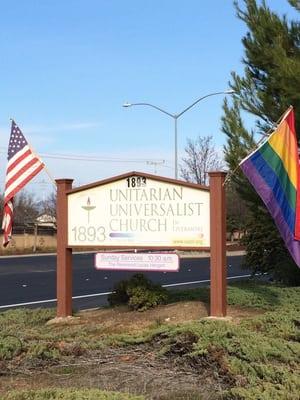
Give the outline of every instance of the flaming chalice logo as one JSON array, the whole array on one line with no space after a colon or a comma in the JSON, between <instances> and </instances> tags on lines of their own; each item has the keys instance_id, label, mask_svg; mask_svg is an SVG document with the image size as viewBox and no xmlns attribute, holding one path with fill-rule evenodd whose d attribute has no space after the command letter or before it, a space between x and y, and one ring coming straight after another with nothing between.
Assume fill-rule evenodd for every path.
<instances>
[{"instance_id":1,"label":"flaming chalice logo","mask_svg":"<svg viewBox=\"0 0 300 400\"><path fill-rule=\"evenodd\" d=\"M87 211L88 223L89 225L90 221L90 213L94 208L95 210L96 206L91 205L91 201L89 197L88 196L86 205L82 206L81 207L85 210Z\"/></svg>"}]
</instances>

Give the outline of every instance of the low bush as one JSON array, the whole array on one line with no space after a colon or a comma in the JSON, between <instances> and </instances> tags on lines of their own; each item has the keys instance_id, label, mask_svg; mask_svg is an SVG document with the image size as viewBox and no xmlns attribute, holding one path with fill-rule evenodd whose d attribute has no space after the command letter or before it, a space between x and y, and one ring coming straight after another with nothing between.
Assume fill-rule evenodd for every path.
<instances>
[{"instance_id":1,"label":"low bush","mask_svg":"<svg viewBox=\"0 0 300 400\"><path fill-rule=\"evenodd\" d=\"M40 342L33 345L31 346L28 352L28 357L33 360L35 359L40 360L47 360L49 361L54 360L58 360L60 357L60 353L59 349L57 349L54 343L46 343Z\"/></svg>"},{"instance_id":2,"label":"low bush","mask_svg":"<svg viewBox=\"0 0 300 400\"><path fill-rule=\"evenodd\" d=\"M22 342L18 337L11 335L7 335L3 337L0 337L0 360L10 360L15 356L20 354L22 350L23 347Z\"/></svg>"},{"instance_id":3,"label":"low bush","mask_svg":"<svg viewBox=\"0 0 300 400\"><path fill-rule=\"evenodd\" d=\"M117 305L126 304L133 310L143 311L155 306L166 303L168 298L168 294L167 290L163 288L159 285L152 282L148 279L142 274L134 274L131 279L127 280L120 281L115 287L113 293L108 296L108 301L111 306Z\"/></svg>"},{"instance_id":4,"label":"low bush","mask_svg":"<svg viewBox=\"0 0 300 400\"><path fill-rule=\"evenodd\" d=\"M35 329L38 327L43 327L46 322L51 319L55 317L55 309L30 309L18 308L20 309L10 310L0 313L0 332L8 335L10 334L15 335L16 332L20 332L26 329L31 328Z\"/></svg>"}]
</instances>

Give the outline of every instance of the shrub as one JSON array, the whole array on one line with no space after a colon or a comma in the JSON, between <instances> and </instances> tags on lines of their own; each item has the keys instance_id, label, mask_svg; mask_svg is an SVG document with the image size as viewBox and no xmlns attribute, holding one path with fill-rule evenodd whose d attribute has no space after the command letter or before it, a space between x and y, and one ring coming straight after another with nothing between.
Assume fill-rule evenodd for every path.
<instances>
[{"instance_id":1,"label":"shrub","mask_svg":"<svg viewBox=\"0 0 300 400\"><path fill-rule=\"evenodd\" d=\"M43 325L50 319L55 317L55 309L30 309L18 308L20 309L10 310L6 311L0 314L0 332L8 332L13 334L17 331L19 332L31 327L35 328Z\"/></svg>"},{"instance_id":2,"label":"shrub","mask_svg":"<svg viewBox=\"0 0 300 400\"><path fill-rule=\"evenodd\" d=\"M119 305L123 304L127 304L129 300L129 296L127 293L127 288L129 281L125 280L122 280L115 285L112 293L108 295L108 301L111 306Z\"/></svg>"},{"instance_id":3,"label":"shrub","mask_svg":"<svg viewBox=\"0 0 300 400\"><path fill-rule=\"evenodd\" d=\"M15 356L21 353L22 349L22 344L21 340L17 337L12 335L7 335L3 337L0 337L0 360L10 360Z\"/></svg>"},{"instance_id":4,"label":"shrub","mask_svg":"<svg viewBox=\"0 0 300 400\"><path fill-rule=\"evenodd\" d=\"M50 343L44 343L40 342L30 347L28 354L31 359L48 360L56 360L60 358L60 353L58 349L56 348L54 344Z\"/></svg>"},{"instance_id":5,"label":"shrub","mask_svg":"<svg viewBox=\"0 0 300 400\"><path fill-rule=\"evenodd\" d=\"M126 304L132 309L142 311L146 310L150 308L166 302L168 297L168 293L166 289L163 288L159 285L152 282L148 279L142 274L134 274L131 279L127 280L120 281L115 287L113 292L108 298L109 304L113 306L115 305Z\"/></svg>"}]
</instances>

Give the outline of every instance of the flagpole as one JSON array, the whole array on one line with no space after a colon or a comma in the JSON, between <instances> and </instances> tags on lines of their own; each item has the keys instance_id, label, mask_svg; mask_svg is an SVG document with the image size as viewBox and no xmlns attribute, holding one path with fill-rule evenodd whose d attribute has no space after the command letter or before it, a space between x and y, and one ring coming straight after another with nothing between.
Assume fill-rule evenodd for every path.
<instances>
[{"instance_id":1,"label":"flagpole","mask_svg":"<svg viewBox=\"0 0 300 400\"><path fill-rule=\"evenodd\" d=\"M55 179L53 178L45 164L37 154L34 150L31 145L28 144L28 146L32 152L40 161L44 166L43 168L48 176L52 184L57 188L57 185ZM15 123L15 120L12 118L10 118L10 121Z\"/></svg>"},{"instance_id":2,"label":"flagpole","mask_svg":"<svg viewBox=\"0 0 300 400\"><path fill-rule=\"evenodd\" d=\"M36 153L30 145L29 147L31 150L35 155L42 163L44 166L43 168L48 176L51 182L55 187L56 189L57 187L57 185L54 178L53 178L48 169L45 165L43 161L41 159Z\"/></svg>"},{"instance_id":3,"label":"flagpole","mask_svg":"<svg viewBox=\"0 0 300 400\"><path fill-rule=\"evenodd\" d=\"M228 173L223 183L223 187L224 186L230 181L232 177L236 172L239 168L241 163L251 156L258 148L263 143L261 142L266 141L268 140L271 133L275 132L278 127L281 123L287 116L293 108L291 104L288 109L283 113L275 123L276 127L275 130L273 127L269 129L263 137L257 142L255 146L246 157L244 157L234 169L234 170Z\"/></svg>"}]
</instances>

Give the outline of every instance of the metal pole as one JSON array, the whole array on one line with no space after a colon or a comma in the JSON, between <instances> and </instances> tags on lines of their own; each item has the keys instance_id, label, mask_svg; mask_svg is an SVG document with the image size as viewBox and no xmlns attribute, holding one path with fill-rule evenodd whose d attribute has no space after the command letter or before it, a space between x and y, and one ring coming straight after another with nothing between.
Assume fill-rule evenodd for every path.
<instances>
[{"instance_id":1,"label":"metal pole","mask_svg":"<svg viewBox=\"0 0 300 400\"><path fill-rule=\"evenodd\" d=\"M174 117L175 125L175 154L174 158L175 160L175 179L178 179L178 156L177 151L178 153L177 146L178 148L177 141L177 117Z\"/></svg>"},{"instance_id":2,"label":"metal pole","mask_svg":"<svg viewBox=\"0 0 300 400\"><path fill-rule=\"evenodd\" d=\"M38 224L36 221L34 224L34 240L33 253L35 253L37 248L37 238L38 228Z\"/></svg>"},{"instance_id":3,"label":"metal pole","mask_svg":"<svg viewBox=\"0 0 300 400\"><path fill-rule=\"evenodd\" d=\"M223 94L232 94L235 92L232 90L226 90L228 91L217 92L211 93L206 95L199 98L179 113L175 114L173 114L157 106L150 103L144 103L146 102L138 103L124 103L122 107L143 106L148 106L153 108L171 117L175 120L175 163L175 179L178 179L178 164L177 143L177 119L182 116L182 115L204 99L208 97Z\"/></svg>"}]
</instances>

